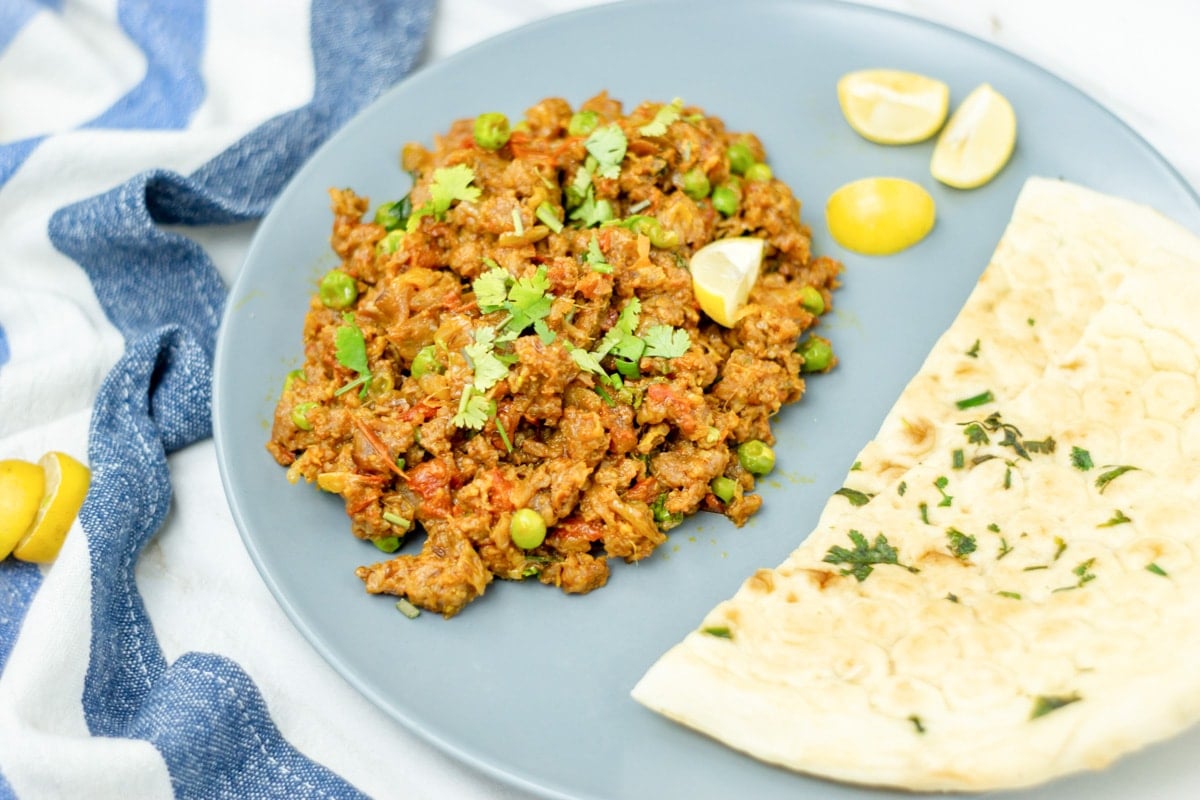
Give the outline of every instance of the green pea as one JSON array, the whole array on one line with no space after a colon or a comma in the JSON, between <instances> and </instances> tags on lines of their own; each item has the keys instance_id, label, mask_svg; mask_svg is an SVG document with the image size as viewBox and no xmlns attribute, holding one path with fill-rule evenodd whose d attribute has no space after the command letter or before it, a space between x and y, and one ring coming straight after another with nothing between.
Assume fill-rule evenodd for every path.
<instances>
[{"instance_id":1,"label":"green pea","mask_svg":"<svg viewBox=\"0 0 1200 800\"><path fill-rule=\"evenodd\" d=\"M405 231L399 229L391 231L381 240L376 244L376 252L385 255L390 255L396 251L405 235Z\"/></svg>"},{"instance_id":2,"label":"green pea","mask_svg":"<svg viewBox=\"0 0 1200 800\"><path fill-rule=\"evenodd\" d=\"M734 174L743 175L756 161L754 154L748 145L743 142L736 142L727 148L726 155L730 164L730 169Z\"/></svg>"},{"instance_id":3,"label":"green pea","mask_svg":"<svg viewBox=\"0 0 1200 800\"><path fill-rule=\"evenodd\" d=\"M826 370L832 365L833 353L831 345L827 339L815 335L809 337L800 347L799 352L804 361L801 367L801 372L818 372Z\"/></svg>"},{"instance_id":4,"label":"green pea","mask_svg":"<svg viewBox=\"0 0 1200 800\"><path fill-rule=\"evenodd\" d=\"M299 429L305 431L312 431L312 425L308 419L308 414L311 409L317 406L317 402L305 402L293 406L291 413L291 419L294 425Z\"/></svg>"},{"instance_id":5,"label":"green pea","mask_svg":"<svg viewBox=\"0 0 1200 800\"><path fill-rule=\"evenodd\" d=\"M801 306L814 315L820 315L824 313L825 307L823 296L815 287L806 285L801 291L800 296Z\"/></svg>"},{"instance_id":6,"label":"green pea","mask_svg":"<svg viewBox=\"0 0 1200 800\"><path fill-rule=\"evenodd\" d=\"M380 551L387 553L392 553L399 549L401 542L400 536L389 536L371 540Z\"/></svg>"},{"instance_id":7,"label":"green pea","mask_svg":"<svg viewBox=\"0 0 1200 800\"><path fill-rule=\"evenodd\" d=\"M737 452L739 462L744 469L753 474L759 476L767 474L775 467L775 454L772 448L760 440L750 440L739 445Z\"/></svg>"},{"instance_id":8,"label":"green pea","mask_svg":"<svg viewBox=\"0 0 1200 800\"><path fill-rule=\"evenodd\" d=\"M710 487L711 492L724 503L728 504L735 497L737 483L733 479L724 476L720 476L711 480Z\"/></svg>"},{"instance_id":9,"label":"green pea","mask_svg":"<svg viewBox=\"0 0 1200 800\"><path fill-rule=\"evenodd\" d=\"M571 118L568 125L568 134L572 136L585 136L593 132L598 125L600 119L598 112L591 110L584 110L575 113Z\"/></svg>"},{"instance_id":10,"label":"green pea","mask_svg":"<svg viewBox=\"0 0 1200 800\"><path fill-rule=\"evenodd\" d=\"M711 183L706 173L701 169L697 167L690 170L682 176L682 191L689 197L694 200L700 200L708 196L711 190Z\"/></svg>"},{"instance_id":11,"label":"green pea","mask_svg":"<svg viewBox=\"0 0 1200 800\"><path fill-rule=\"evenodd\" d=\"M329 308L339 310L347 308L355 302L358 296L358 290L356 280L349 275L339 270L331 270L320 281L318 292L322 304Z\"/></svg>"},{"instance_id":12,"label":"green pea","mask_svg":"<svg viewBox=\"0 0 1200 800\"><path fill-rule=\"evenodd\" d=\"M756 162L746 169L744 176L748 181L766 182L770 181L774 175L769 165L761 162Z\"/></svg>"},{"instance_id":13,"label":"green pea","mask_svg":"<svg viewBox=\"0 0 1200 800\"><path fill-rule=\"evenodd\" d=\"M505 145L508 141L511 133L508 118L501 112L489 112L478 115L475 120L473 133L476 144L486 150L497 150Z\"/></svg>"},{"instance_id":14,"label":"green pea","mask_svg":"<svg viewBox=\"0 0 1200 800\"><path fill-rule=\"evenodd\" d=\"M633 218L631 227L635 232L647 236L653 246L663 249L669 249L679 245L679 236L675 231L665 227L654 217L640 215Z\"/></svg>"},{"instance_id":15,"label":"green pea","mask_svg":"<svg viewBox=\"0 0 1200 800\"><path fill-rule=\"evenodd\" d=\"M373 397L377 398L385 395L391 392L394 388L394 379L389 371L380 371L373 374L368 385L368 393Z\"/></svg>"},{"instance_id":16,"label":"green pea","mask_svg":"<svg viewBox=\"0 0 1200 800\"><path fill-rule=\"evenodd\" d=\"M290 390L296 381L306 382L306 372L302 369L295 369L286 374L284 384L284 391Z\"/></svg>"},{"instance_id":17,"label":"green pea","mask_svg":"<svg viewBox=\"0 0 1200 800\"><path fill-rule=\"evenodd\" d=\"M440 362L437 355L437 349L436 345L427 345L420 350L414 358L410 370L410 374L415 378L419 378L426 374L433 372L439 374L444 371L444 367Z\"/></svg>"},{"instance_id":18,"label":"green pea","mask_svg":"<svg viewBox=\"0 0 1200 800\"><path fill-rule=\"evenodd\" d=\"M740 192L735 188L728 184L723 184L713 189L711 199L714 210L715 209L724 216L729 217L736 213L740 204Z\"/></svg>"},{"instance_id":19,"label":"green pea","mask_svg":"<svg viewBox=\"0 0 1200 800\"><path fill-rule=\"evenodd\" d=\"M410 196L406 195L402 199L381 204L377 210L374 219L375 223L382 226L389 231L400 229L404 227L411 212L411 201Z\"/></svg>"},{"instance_id":20,"label":"green pea","mask_svg":"<svg viewBox=\"0 0 1200 800\"><path fill-rule=\"evenodd\" d=\"M537 511L530 508L523 508L514 512L510 521L510 536L513 542L517 547L527 550L536 548L544 542L547 530L545 521Z\"/></svg>"}]
</instances>

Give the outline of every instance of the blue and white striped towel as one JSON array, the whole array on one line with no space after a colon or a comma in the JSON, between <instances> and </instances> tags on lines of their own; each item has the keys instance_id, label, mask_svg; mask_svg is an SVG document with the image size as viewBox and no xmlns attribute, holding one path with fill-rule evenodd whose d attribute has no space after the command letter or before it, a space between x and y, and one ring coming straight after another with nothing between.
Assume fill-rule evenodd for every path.
<instances>
[{"instance_id":1,"label":"blue and white striped towel","mask_svg":"<svg viewBox=\"0 0 1200 800\"><path fill-rule=\"evenodd\" d=\"M304 648L249 566L220 494L209 437L211 360L224 295L256 221L309 153L354 112L409 72L421 54L433 12L433 0L1 0L0 5L0 456L36 460L45 449L65 450L90 463L94 479L80 518L52 570L8 560L0 564L0 798L480 796L479 778L448 770L414 781L405 765L445 758L393 726Z\"/></svg>"}]
</instances>

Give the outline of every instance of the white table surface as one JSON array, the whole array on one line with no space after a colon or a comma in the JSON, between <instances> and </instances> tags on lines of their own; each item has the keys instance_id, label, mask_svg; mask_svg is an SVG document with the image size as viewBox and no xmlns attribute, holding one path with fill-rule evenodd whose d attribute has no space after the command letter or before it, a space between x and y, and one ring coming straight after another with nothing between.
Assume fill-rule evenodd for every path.
<instances>
[{"instance_id":1,"label":"white table surface","mask_svg":"<svg viewBox=\"0 0 1200 800\"><path fill-rule=\"evenodd\" d=\"M1088 93L1141 134L1174 165L1192 186L1200 190L1200 53L1195 41L1200 29L1200 3L1190 0L868 0L864 3L936 21L1003 47L1043 67ZM431 63L487 38L544 17L596 4L599 0L441 0L425 62ZM410 745L429 751L407 765L429 773L410 783L415 787L454 786L458 797L523 799L530 795L476 774L416 740ZM397 738L413 739L407 732L397 728Z\"/></svg>"}]
</instances>

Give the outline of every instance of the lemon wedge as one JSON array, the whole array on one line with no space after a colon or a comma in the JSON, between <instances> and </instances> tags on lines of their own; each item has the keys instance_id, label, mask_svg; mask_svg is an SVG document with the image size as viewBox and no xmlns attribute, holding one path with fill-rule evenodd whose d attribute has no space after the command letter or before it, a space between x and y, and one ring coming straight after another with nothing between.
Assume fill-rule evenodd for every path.
<instances>
[{"instance_id":1,"label":"lemon wedge","mask_svg":"<svg viewBox=\"0 0 1200 800\"><path fill-rule=\"evenodd\" d=\"M30 527L36 516L43 494L45 481L43 468L36 464L18 459L0 460L0 560L8 556Z\"/></svg>"},{"instance_id":2,"label":"lemon wedge","mask_svg":"<svg viewBox=\"0 0 1200 800\"><path fill-rule=\"evenodd\" d=\"M868 69L848 73L839 80L837 86L838 100L846 120L855 131L872 142L893 145L914 143L926 140L935 134L945 121L949 104L949 87L944 82L916 73L890 69Z\"/></svg>"},{"instance_id":3,"label":"lemon wedge","mask_svg":"<svg viewBox=\"0 0 1200 800\"><path fill-rule=\"evenodd\" d=\"M951 187L962 189L975 188L986 183L999 173L1011 157L1016 142L1016 117L1010 102L987 83L973 89L954 112L934 147L930 168L933 177Z\"/></svg>"},{"instance_id":4,"label":"lemon wedge","mask_svg":"<svg viewBox=\"0 0 1200 800\"><path fill-rule=\"evenodd\" d=\"M39 493L40 503L36 508L36 515L24 536L13 550L13 556L21 560L46 564L56 558L83 502L90 482L90 469L64 452L48 452L39 461L39 470L44 473L44 494Z\"/></svg>"},{"instance_id":5,"label":"lemon wedge","mask_svg":"<svg viewBox=\"0 0 1200 800\"><path fill-rule=\"evenodd\" d=\"M826 219L831 234L838 243L849 250L868 255L887 255L901 251L921 241L932 229L936 216L934 200L923 187L906 179L891 177L873 177L855 181L842 186L831 195L826 205Z\"/></svg>"},{"instance_id":6,"label":"lemon wedge","mask_svg":"<svg viewBox=\"0 0 1200 800\"><path fill-rule=\"evenodd\" d=\"M751 290L758 279L763 258L764 241L756 237L732 237L714 241L696 251L689 262L695 296L703 312L720 325L732 328L746 303Z\"/></svg>"}]
</instances>

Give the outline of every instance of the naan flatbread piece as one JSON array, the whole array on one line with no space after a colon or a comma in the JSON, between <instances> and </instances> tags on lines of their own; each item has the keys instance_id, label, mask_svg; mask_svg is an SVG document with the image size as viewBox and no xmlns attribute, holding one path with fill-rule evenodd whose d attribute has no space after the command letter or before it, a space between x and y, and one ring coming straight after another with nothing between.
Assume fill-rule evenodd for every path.
<instances>
[{"instance_id":1,"label":"naan flatbread piece","mask_svg":"<svg viewBox=\"0 0 1200 800\"><path fill-rule=\"evenodd\" d=\"M901 399L923 419L923 451L889 452L889 438L872 443L882 459L908 459L861 507L834 496L813 533L780 567L758 572L654 665L632 691L638 702L764 761L843 781L918 790L985 790L1033 785L1070 772L1102 767L1123 754L1176 733L1200 716L1200 528L1190 522L1200 504L1200 314L1200 242L1172 223L1133 205L1068 186L1065 196L1083 197L1097 208L1096 234L1076 219L1054 238L1054 204L1037 213L1044 244L1012 257L1017 214L993 260L1040 258L1070 286L1069 270L1101 270L1082 258L1122 220L1137 219L1137 227L1113 238L1102 278L1080 293L1091 318L1045 347L1040 372L1023 383L986 383L994 399L962 410L957 405L985 348L1005 338L1000 314L990 332L972 299L958 320L972 320L968 345L953 325ZM1068 309L1020 301L1039 327ZM991 363L991 379L1009 374L1007 359L1025 359L1025 349L1014 345ZM1036 199L1064 187L1040 181L1031 185Z\"/></svg>"}]
</instances>

